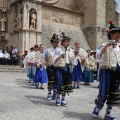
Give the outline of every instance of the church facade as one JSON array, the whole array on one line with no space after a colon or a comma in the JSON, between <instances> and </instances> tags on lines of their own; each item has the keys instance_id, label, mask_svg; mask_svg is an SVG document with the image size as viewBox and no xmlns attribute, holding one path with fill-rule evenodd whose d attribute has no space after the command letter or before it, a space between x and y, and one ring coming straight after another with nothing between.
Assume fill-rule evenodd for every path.
<instances>
[{"instance_id":1,"label":"church facade","mask_svg":"<svg viewBox=\"0 0 120 120\"><path fill-rule=\"evenodd\" d=\"M51 46L49 40L52 35L53 32L59 33L59 30L62 29L72 38L72 45L75 41L79 41L82 47L86 49L91 49L95 50L100 43L106 40L107 42L106 27L107 25L109 20L113 20L115 24L116 24L120 25L120 15L118 12L117 8L118 6L115 0L1 0L0 3L0 47L6 48L5 47L7 46L16 45L19 51L20 56L22 54L24 50L29 50L29 48L36 44L40 44L43 43L47 47Z\"/></svg>"}]
</instances>

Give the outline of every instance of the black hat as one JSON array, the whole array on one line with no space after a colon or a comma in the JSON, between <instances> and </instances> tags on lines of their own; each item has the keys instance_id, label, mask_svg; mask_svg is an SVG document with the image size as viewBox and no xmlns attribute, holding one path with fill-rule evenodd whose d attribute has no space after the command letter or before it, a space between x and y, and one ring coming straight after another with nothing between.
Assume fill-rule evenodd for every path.
<instances>
[{"instance_id":1,"label":"black hat","mask_svg":"<svg viewBox=\"0 0 120 120\"><path fill-rule=\"evenodd\" d=\"M65 40L71 40L71 39L68 35L67 36L63 30L60 30L59 33L59 39L60 41Z\"/></svg>"},{"instance_id":2,"label":"black hat","mask_svg":"<svg viewBox=\"0 0 120 120\"><path fill-rule=\"evenodd\" d=\"M54 41L59 42L59 39L57 34L53 33L53 35L51 39L50 40L51 43L54 42Z\"/></svg>"},{"instance_id":3,"label":"black hat","mask_svg":"<svg viewBox=\"0 0 120 120\"><path fill-rule=\"evenodd\" d=\"M108 37L110 40L110 33L120 32L120 27L116 26L111 19L109 22L108 29L107 27L106 32L108 33Z\"/></svg>"}]
</instances>

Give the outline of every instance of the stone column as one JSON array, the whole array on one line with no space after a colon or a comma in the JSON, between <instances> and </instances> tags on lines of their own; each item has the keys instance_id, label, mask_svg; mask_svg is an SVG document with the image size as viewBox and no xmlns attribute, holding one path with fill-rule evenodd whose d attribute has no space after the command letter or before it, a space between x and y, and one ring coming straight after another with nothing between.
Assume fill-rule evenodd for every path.
<instances>
[{"instance_id":1,"label":"stone column","mask_svg":"<svg viewBox=\"0 0 120 120\"><path fill-rule=\"evenodd\" d=\"M104 39L104 36L106 36L105 28L106 26L106 1L104 0L81 0L83 1L84 9L84 26L83 30L87 40L91 48L91 49L95 50L97 47L101 42L101 41L105 41L103 40L107 38L105 37Z\"/></svg>"},{"instance_id":2,"label":"stone column","mask_svg":"<svg viewBox=\"0 0 120 120\"><path fill-rule=\"evenodd\" d=\"M37 44L41 44L41 32L42 18L42 7L39 3L37 6L37 29L36 38L37 42L36 40Z\"/></svg>"},{"instance_id":3,"label":"stone column","mask_svg":"<svg viewBox=\"0 0 120 120\"><path fill-rule=\"evenodd\" d=\"M23 4L23 30L29 30L29 2L28 1L24 1Z\"/></svg>"}]
</instances>

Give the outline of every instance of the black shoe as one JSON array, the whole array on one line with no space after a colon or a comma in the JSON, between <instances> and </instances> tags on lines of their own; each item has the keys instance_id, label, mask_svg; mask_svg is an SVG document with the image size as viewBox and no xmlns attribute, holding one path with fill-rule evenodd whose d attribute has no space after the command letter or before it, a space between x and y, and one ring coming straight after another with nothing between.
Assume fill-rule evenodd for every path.
<instances>
[{"instance_id":1,"label":"black shoe","mask_svg":"<svg viewBox=\"0 0 120 120\"><path fill-rule=\"evenodd\" d=\"M77 89L81 89L81 87L79 86L77 86Z\"/></svg>"},{"instance_id":2,"label":"black shoe","mask_svg":"<svg viewBox=\"0 0 120 120\"><path fill-rule=\"evenodd\" d=\"M90 86L90 84L88 83L85 85Z\"/></svg>"},{"instance_id":3,"label":"black shoe","mask_svg":"<svg viewBox=\"0 0 120 120\"><path fill-rule=\"evenodd\" d=\"M84 84L85 85L87 85L86 81Z\"/></svg>"},{"instance_id":4,"label":"black shoe","mask_svg":"<svg viewBox=\"0 0 120 120\"><path fill-rule=\"evenodd\" d=\"M46 88L40 87L40 89L44 90Z\"/></svg>"}]
</instances>

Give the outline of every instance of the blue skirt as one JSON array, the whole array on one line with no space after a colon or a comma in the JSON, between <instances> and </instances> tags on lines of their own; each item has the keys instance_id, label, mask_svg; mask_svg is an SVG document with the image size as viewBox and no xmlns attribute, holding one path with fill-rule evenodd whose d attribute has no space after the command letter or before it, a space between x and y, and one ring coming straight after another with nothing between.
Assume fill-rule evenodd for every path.
<instances>
[{"instance_id":1,"label":"blue skirt","mask_svg":"<svg viewBox=\"0 0 120 120\"><path fill-rule=\"evenodd\" d=\"M36 83L40 82L41 83L47 83L48 81L47 74L46 73L46 69L44 67L43 70L41 70L38 68L36 68L36 70L34 78L34 82Z\"/></svg>"},{"instance_id":2,"label":"blue skirt","mask_svg":"<svg viewBox=\"0 0 120 120\"><path fill-rule=\"evenodd\" d=\"M78 82L82 81L83 77L83 75L80 61L78 59L78 64L74 66L73 71L71 77L72 75L72 81L77 82Z\"/></svg>"},{"instance_id":3,"label":"blue skirt","mask_svg":"<svg viewBox=\"0 0 120 120\"><path fill-rule=\"evenodd\" d=\"M93 81L94 83L94 78L93 71L87 68L85 68L83 74L83 80L81 81L86 82L92 83Z\"/></svg>"},{"instance_id":4,"label":"blue skirt","mask_svg":"<svg viewBox=\"0 0 120 120\"><path fill-rule=\"evenodd\" d=\"M28 66L27 71L27 77L31 79L34 79L35 71L35 66Z\"/></svg>"}]
</instances>

